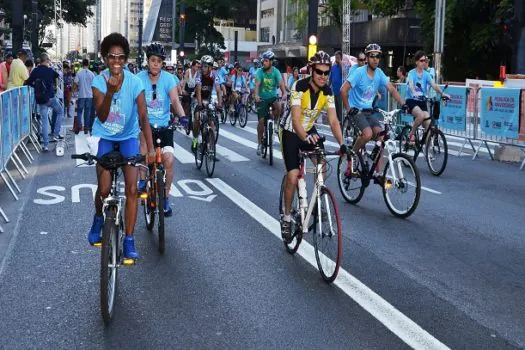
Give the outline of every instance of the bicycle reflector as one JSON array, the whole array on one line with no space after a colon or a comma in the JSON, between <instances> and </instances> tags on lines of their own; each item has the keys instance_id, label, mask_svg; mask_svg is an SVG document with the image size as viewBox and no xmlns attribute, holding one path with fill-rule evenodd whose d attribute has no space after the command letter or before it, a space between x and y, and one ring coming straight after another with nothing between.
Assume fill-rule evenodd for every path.
<instances>
[{"instance_id":1,"label":"bicycle reflector","mask_svg":"<svg viewBox=\"0 0 525 350\"><path fill-rule=\"evenodd\" d=\"M387 189L387 190L391 188L392 186L392 181L389 179L388 178L385 182L384 187L385 185L385 189Z\"/></svg>"},{"instance_id":2,"label":"bicycle reflector","mask_svg":"<svg viewBox=\"0 0 525 350\"><path fill-rule=\"evenodd\" d=\"M145 200L148 198L148 193L146 192L142 192L141 194L140 192L139 198Z\"/></svg>"},{"instance_id":3,"label":"bicycle reflector","mask_svg":"<svg viewBox=\"0 0 525 350\"><path fill-rule=\"evenodd\" d=\"M131 266L135 264L135 260L133 259L123 259L123 265L127 266Z\"/></svg>"}]
</instances>

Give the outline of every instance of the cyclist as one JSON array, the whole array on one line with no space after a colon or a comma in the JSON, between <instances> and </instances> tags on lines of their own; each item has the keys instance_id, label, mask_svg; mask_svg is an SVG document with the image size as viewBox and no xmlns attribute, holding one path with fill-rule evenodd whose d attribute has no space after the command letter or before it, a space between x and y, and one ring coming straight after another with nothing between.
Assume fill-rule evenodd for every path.
<instances>
[{"instance_id":1,"label":"cyclist","mask_svg":"<svg viewBox=\"0 0 525 350\"><path fill-rule=\"evenodd\" d=\"M314 123L323 112L327 112L329 122L333 134L339 144L342 153L347 153L347 148L343 141L342 134L335 107L334 96L328 84L331 65L330 56L322 50L311 57L309 64L312 69L312 75L303 79L298 80L292 87L291 94L291 113L281 120L281 142L283 156L287 173L286 185L284 193L284 215L281 222L281 232L283 240L288 243L292 240L291 229L291 218L290 214L293 196L297 187L300 161L298 154L300 150L312 150L318 143L319 137ZM321 142L319 145L324 148Z\"/></svg>"},{"instance_id":2,"label":"cyclist","mask_svg":"<svg viewBox=\"0 0 525 350\"><path fill-rule=\"evenodd\" d=\"M117 146L124 157L136 156L139 152L139 122L145 134L149 160L155 156L143 87L139 78L128 71L123 69L130 52L129 44L126 38L118 33L112 33L105 37L101 44L101 54L108 68L93 79L92 85L97 117L94 123L92 131L92 135L99 138L97 157L101 157L105 154L114 150ZM138 259L139 255L136 250L133 234L137 212L137 181L138 169L132 166L123 166L125 185L126 204L125 209L125 229L126 235L123 246L125 258ZM102 211L103 207L103 198L108 196L111 186L111 172L97 164L97 175L98 185L95 200L95 213L92 226L88 234L88 240L91 245L101 242L101 234L103 223Z\"/></svg>"},{"instance_id":3,"label":"cyclist","mask_svg":"<svg viewBox=\"0 0 525 350\"><path fill-rule=\"evenodd\" d=\"M358 68L351 74L348 77L341 88L341 97L346 111L353 114L353 118L356 125L361 130L361 134L356 141L353 148L355 153L365 146L366 143L374 138L380 140L376 135L382 131L379 121L379 114L373 112L373 103L381 87L386 87L391 94L400 104L405 105L395 87L390 83L387 77L384 73L378 66L382 51L378 44L372 43L365 48L365 52L367 64ZM377 165L374 179L378 182L381 168L380 160ZM356 165L355 159L351 159L349 167L354 174ZM350 109L356 109L355 114ZM378 158L381 159L382 155L381 153Z\"/></svg>"},{"instance_id":4,"label":"cyclist","mask_svg":"<svg viewBox=\"0 0 525 350\"><path fill-rule=\"evenodd\" d=\"M222 93L221 95L225 100L227 96L226 85L226 76L228 75L228 71L226 65L225 67L225 62L223 58L221 58L217 60L218 64L218 69L216 77L217 77L218 84L220 85L220 89Z\"/></svg>"},{"instance_id":5,"label":"cyclist","mask_svg":"<svg viewBox=\"0 0 525 350\"><path fill-rule=\"evenodd\" d=\"M424 100L431 86L439 94L449 98L451 97L443 93L440 87L434 81L429 72L425 70L425 66L428 59L423 51L417 51L414 56L416 63L416 67L409 72L407 78L408 86L406 103L408 107L408 110L415 118L412 129L409 135L409 144L415 144L415 133L418 127L423 123L426 130L430 124L429 115L427 108L427 102Z\"/></svg>"},{"instance_id":6,"label":"cyclist","mask_svg":"<svg viewBox=\"0 0 525 350\"><path fill-rule=\"evenodd\" d=\"M197 76L196 81L196 87L195 94L197 102L197 106L194 113L193 139L191 148L194 153L198 150L198 145L202 142L200 132L200 119L201 111L203 111L212 98L212 92L214 88L217 93L218 109L220 109L222 105L221 103L222 99L222 92L218 81L212 73L211 70L214 62L212 56L206 55L201 58L201 70ZM210 126L214 127L213 121L210 121Z\"/></svg>"},{"instance_id":7,"label":"cyclist","mask_svg":"<svg viewBox=\"0 0 525 350\"><path fill-rule=\"evenodd\" d=\"M249 73L248 77L249 81L250 95L253 99L254 98L255 80L256 73L259 67L259 61L258 59L254 59L253 62L253 66L249 68Z\"/></svg>"},{"instance_id":8,"label":"cyclist","mask_svg":"<svg viewBox=\"0 0 525 350\"><path fill-rule=\"evenodd\" d=\"M140 79L145 90L145 95L150 125L157 128L165 128L169 126L171 120L170 113L170 106L172 105L177 115L179 115L181 124L187 124L188 122L178 96L177 82L173 75L162 69L162 64L166 57L165 49L160 43L153 43L147 48L146 53L148 69L137 74ZM169 203L169 194L173 178L174 154L173 129L163 129L153 137L161 139L162 157L162 161L166 171L165 188L164 214L167 218L172 215L172 210ZM146 188L146 180L142 178L139 182L139 191L145 192ZM144 133L141 136L141 152L145 150ZM145 172L141 172L141 177L145 178Z\"/></svg>"},{"instance_id":9,"label":"cyclist","mask_svg":"<svg viewBox=\"0 0 525 350\"><path fill-rule=\"evenodd\" d=\"M232 106L236 106L240 99L243 105L247 104L246 103L245 98L245 92L247 88L247 82L242 67L239 65L235 71L235 75L232 78L233 101Z\"/></svg>"},{"instance_id":10,"label":"cyclist","mask_svg":"<svg viewBox=\"0 0 525 350\"><path fill-rule=\"evenodd\" d=\"M194 97L194 92L196 84L196 78L200 69L200 62L197 60L193 60L191 64L191 68L187 69L185 73L184 78L182 85L182 91L183 89L182 98L182 103L186 116L190 115L191 111L191 102Z\"/></svg>"},{"instance_id":11,"label":"cyclist","mask_svg":"<svg viewBox=\"0 0 525 350\"><path fill-rule=\"evenodd\" d=\"M262 139L264 130L265 120L268 115L270 105L272 105L275 122L277 122L280 115L281 104L277 100L277 87L280 87L282 96L286 96L286 88L280 72L277 68L273 67L272 62L275 56L272 51L268 51L262 54L262 59L263 67L257 70L255 88L255 100L258 105L258 121L259 119L257 130L258 142L257 155L260 156L262 152Z\"/></svg>"}]
</instances>

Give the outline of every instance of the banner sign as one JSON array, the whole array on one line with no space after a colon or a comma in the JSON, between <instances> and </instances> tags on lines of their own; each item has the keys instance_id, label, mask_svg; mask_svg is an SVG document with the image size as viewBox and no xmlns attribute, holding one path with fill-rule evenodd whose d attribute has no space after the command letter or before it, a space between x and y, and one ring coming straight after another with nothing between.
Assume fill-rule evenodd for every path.
<instances>
[{"instance_id":1,"label":"banner sign","mask_svg":"<svg viewBox=\"0 0 525 350\"><path fill-rule=\"evenodd\" d=\"M454 86L449 86L445 92L452 98L448 101L441 101L441 106L439 122L441 127L448 129L462 131L466 131L466 110L468 95L468 91L466 87ZM444 86L441 87L443 90Z\"/></svg>"},{"instance_id":2,"label":"banner sign","mask_svg":"<svg viewBox=\"0 0 525 350\"><path fill-rule=\"evenodd\" d=\"M496 136L517 139L518 135L520 106L520 89L498 88L482 88L480 91L480 102L481 106L480 111L480 119L481 129L485 134Z\"/></svg>"},{"instance_id":3,"label":"banner sign","mask_svg":"<svg viewBox=\"0 0 525 350\"><path fill-rule=\"evenodd\" d=\"M22 137L26 137L29 136L30 132L31 108L30 97L30 91L28 87L24 87L21 89L22 107L21 130Z\"/></svg>"},{"instance_id":4,"label":"banner sign","mask_svg":"<svg viewBox=\"0 0 525 350\"><path fill-rule=\"evenodd\" d=\"M1 122L2 126L2 163L3 165L7 164L9 158L11 154L11 134L10 129L11 131L10 122L10 101L11 91L7 91L1 94L2 106L2 112L1 114L2 118Z\"/></svg>"},{"instance_id":5,"label":"banner sign","mask_svg":"<svg viewBox=\"0 0 525 350\"><path fill-rule=\"evenodd\" d=\"M21 111L19 101L19 89L13 89L11 92L11 112L10 116L11 122L11 134L12 150L16 147L21 138L20 135L20 131Z\"/></svg>"}]
</instances>

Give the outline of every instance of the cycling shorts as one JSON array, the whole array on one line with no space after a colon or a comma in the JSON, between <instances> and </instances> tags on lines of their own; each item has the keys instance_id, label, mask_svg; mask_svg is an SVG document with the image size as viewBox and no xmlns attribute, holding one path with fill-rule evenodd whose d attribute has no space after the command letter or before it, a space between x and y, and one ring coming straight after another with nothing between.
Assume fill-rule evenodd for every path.
<instances>
[{"instance_id":1,"label":"cycling shorts","mask_svg":"<svg viewBox=\"0 0 525 350\"><path fill-rule=\"evenodd\" d=\"M97 157L99 158L108 153L112 151L117 150L126 158L135 156L140 153L139 144L139 138L132 138L121 141L112 141L101 138L99 141L98 146Z\"/></svg>"},{"instance_id":2,"label":"cycling shorts","mask_svg":"<svg viewBox=\"0 0 525 350\"><path fill-rule=\"evenodd\" d=\"M356 126L362 131L368 127L372 128L381 126L379 122L382 118L381 114L369 111L362 111L355 115L353 116L353 120Z\"/></svg>"},{"instance_id":3,"label":"cycling shorts","mask_svg":"<svg viewBox=\"0 0 525 350\"><path fill-rule=\"evenodd\" d=\"M269 99L264 99L259 102L257 109L258 119L266 118L268 116L269 108L277 99L277 97L273 97Z\"/></svg>"},{"instance_id":4,"label":"cycling shorts","mask_svg":"<svg viewBox=\"0 0 525 350\"><path fill-rule=\"evenodd\" d=\"M406 104L408 107L408 112L411 113L415 107L419 107L422 111L428 111L427 107L427 103L423 101L415 99L408 99L406 100Z\"/></svg>"},{"instance_id":5,"label":"cycling shorts","mask_svg":"<svg viewBox=\"0 0 525 350\"><path fill-rule=\"evenodd\" d=\"M285 165L287 172L295 169L299 169L300 163L299 151L309 151L314 149L316 145L313 145L301 140L297 134L287 130L281 129L281 148ZM318 134L315 126L307 132L309 134ZM320 143L320 147L324 149L323 143Z\"/></svg>"}]
</instances>

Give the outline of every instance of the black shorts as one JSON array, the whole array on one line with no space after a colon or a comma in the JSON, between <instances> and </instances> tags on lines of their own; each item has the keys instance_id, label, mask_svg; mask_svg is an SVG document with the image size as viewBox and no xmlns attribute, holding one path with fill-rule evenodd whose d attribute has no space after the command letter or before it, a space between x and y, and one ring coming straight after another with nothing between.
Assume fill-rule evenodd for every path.
<instances>
[{"instance_id":1,"label":"black shorts","mask_svg":"<svg viewBox=\"0 0 525 350\"><path fill-rule=\"evenodd\" d=\"M157 144L157 140L160 139L160 144L161 148L168 147L174 148L173 134L173 130L165 128L155 129L151 126L153 139L153 143L156 148Z\"/></svg>"},{"instance_id":2,"label":"black shorts","mask_svg":"<svg viewBox=\"0 0 525 350\"><path fill-rule=\"evenodd\" d=\"M421 110L426 112L428 110L427 108L427 104L426 102L415 99L408 99L406 100L406 104L408 107L408 112L411 113L415 107L419 107Z\"/></svg>"},{"instance_id":3,"label":"black shorts","mask_svg":"<svg viewBox=\"0 0 525 350\"><path fill-rule=\"evenodd\" d=\"M372 111L362 111L352 117L353 119L354 124L362 131L367 128L381 127L381 124L379 122L383 116L379 113L374 112Z\"/></svg>"},{"instance_id":4,"label":"black shorts","mask_svg":"<svg viewBox=\"0 0 525 350\"><path fill-rule=\"evenodd\" d=\"M294 133L287 130L282 131L281 139L282 151L286 169L288 172L295 169L299 169L300 163L299 150L306 151L314 150L315 146L301 140L298 135ZM317 130L314 126L307 134L317 134ZM322 149L324 149L324 145L321 143L320 145Z\"/></svg>"}]
</instances>

